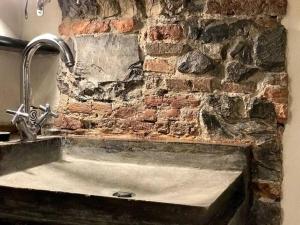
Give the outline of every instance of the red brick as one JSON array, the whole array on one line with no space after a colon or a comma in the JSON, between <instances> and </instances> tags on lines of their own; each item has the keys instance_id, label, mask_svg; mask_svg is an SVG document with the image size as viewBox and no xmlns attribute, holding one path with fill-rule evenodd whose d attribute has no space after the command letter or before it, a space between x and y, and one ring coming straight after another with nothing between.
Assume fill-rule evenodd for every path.
<instances>
[{"instance_id":1,"label":"red brick","mask_svg":"<svg viewBox=\"0 0 300 225\"><path fill-rule=\"evenodd\" d=\"M180 79L166 79L166 85L168 90L176 92L187 91L191 91L191 88L192 84L190 80Z\"/></svg>"},{"instance_id":2,"label":"red brick","mask_svg":"<svg viewBox=\"0 0 300 225\"><path fill-rule=\"evenodd\" d=\"M69 103L67 109L69 112L74 113L79 113L90 114L92 112L91 103Z\"/></svg>"},{"instance_id":3,"label":"red brick","mask_svg":"<svg viewBox=\"0 0 300 225\"><path fill-rule=\"evenodd\" d=\"M102 33L108 32L110 29L110 25L109 27L110 21L93 20L88 24L88 25L85 30L86 35L87 34Z\"/></svg>"},{"instance_id":4,"label":"red brick","mask_svg":"<svg viewBox=\"0 0 300 225\"><path fill-rule=\"evenodd\" d=\"M164 100L163 100L165 104L169 105L173 108L179 109L185 107L196 107L200 105L200 100L199 100L193 96L187 95L189 96L177 96L165 97Z\"/></svg>"},{"instance_id":5,"label":"red brick","mask_svg":"<svg viewBox=\"0 0 300 225\"><path fill-rule=\"evenodd\" d=\"M169 63L169 61L165 59L146 59L144 63L144 70L147 71L162 73L167 73L171 74L175 72L175 66Z\"/></svg>"},{"instance_id":6,"label":"red brick","mask_svg":"<svg viewBox=\"0 0 300 225\"><path fill-rule=\"evenodd\" d=\"M287 122L288 118L288 101L289 93L288 86L270 85L265 88L263 93L262 95L274 104L278 123L284 124ZM285 79L284 76L283 79Z\"/></svg>"},{"instance_id":7,"label":"red brick","mask_svg":"<svg viewBox=\"0 0 300 225\"><path fill-rule=\"evenodd\" d=\"M261 197L277 200L280 200L281 198L281 184L276 182L258 181L253 183L253 188L255 192L255 194Z\"/></svg>"},{"instance_id":8,"label":"red brick","mask_svg":"<svg viewBox=\"0 0 300 225\"><path fill-rule=\"evenodd\" d=\"M113 115L116 118L124 118L122 119L133 117L136 113L136 108L131 106L122 106L124 107L120 107L114 110Z\"/></svg>"},{"instance_id":9,"label":"red brick","mask_svg":"<svg viewBox=\"0 0 300 225\"><path fill-rule=\"evenodd\" d=\"M163 110L158 113L159 117L164 120L178 120L178 119L180 115L180 110L176 109L166 109L168 110Z\"/></svg>"},{"instance_id":10,"label":"red brick","mask_svg":"<svg viewBox=\"0 0 300 225\"><path fill-rule=\"evenodd\" d=\"M71 33L74 35L85 34L86 29L90 23L90 21L88 20L75 20L77 21L73 21L70 25L71 25Z\"/></svg>"},{"instance_id":11,"label":"red brick","mask_svg":"<svg viewBox=\"0 0 300 225\"><path fill-rule=\"evenodd\" d=\"M116 30L121 33L125 33L133 31L135 27L135 20L132 18L127 18L123 19L119 19L113 20L111 22L111 26Z\"/></svg>"},{"instance_id":12,"label":"red brick","mask_svg":"<svg viewBox=\"0 0 300 225\"><path fill-rule=\"evenodd\" d=\"M146 109L143 113L142 118L144 122L156 122L157 120L157 111L153 109Z\"/></svg>"},{"instance_id":13,"label":"red brick","mask_svg":"<svg viewBox=\"0 0 300 225\"><path fill-rule=\"evenodd\" d=\"M144 100L145 105L148 107L156 107L161 106L163 102L163 98L158 96L146 96Z\"/></svg>"},{"instance_id":14,"label":"red brick","mask_svg":"<svg viewBox=\"0 0 300 225\"><path fill-rule=\"evenodd\" d=\"M150 27L149 31L148 33L151 41L164 40L175 40L177 41L182 39L183 37L183 30L181 26L177 24L173 24L169 25L157 26Z\"/></svg>"},{"instance_id":15,"label":"red brick","mask_svg":"<svg viewBox=\"0 0 300 225\"><path fill-rule=\"evenodd\" d=\"M213 92L214 90L219 88L220 84L219 80L213 77L202 77L204 78L199 78L192 81L192 91L195 92Z\"/></svg>"},{"instance_id":16,"label":"red brick","mask_svg":"<svg viewBox=\"0 0 300 225\"><path fill-rule=\"evenodd\" d=\"M208 0L207 3L207 10L206 12L210 14L221 14L221 5L219 1L220 0Z\"/></svg>"},{"instance_id":17,"label":"red brick","mask_svg":"<svg viewBox=\"0 0 300 225\"><path fill-rule=\"evenodd\" d=\"M71 22L69 21L63 21L59 26L58 31L61 36L66 36L68 37L72 35L71 24Z\"/></svg>"},{"instance_id":18,"label":"red brick","mask_svg":"<svg viewBox=\"0 0 300 225\"><path fill-rule=\"evenodd\" d=\"M276 85L278 86L268 86L265 88L263 96L270 100L271 101L277 103L287 103L288 101L289 92L287 87L283 87Z\"/></svg>"},{"instance_id":19,"label":"red brick","mask_svg":"<svg viewBox=\"0 0 300 225\"><path fill-rule=\"evenodd\" d=\"M99 113L103 115L108 115L112 113L112 105L111 103L107 103L93 102L92 105L92 110L97 113Z\"/></svg>"},{"instance_id":20,"label":"red brick","mask_svg":"<svg viewBox=\"0 0 300 225\"><path fill-rule=\"evenodd\" d=\"M277 122L283 124L287 123L288 117L288 104L274 103L276 115L277 117Z\"/></svg>"},{"instance_id":21,"label":"red brick","mask_svg":"<svg viewBox=\"0 0 300 225\"><path fill-rule=\"evenodd\" d=\"M84 34L90 34L108 32L110 28L109 25L109 21L95 20L76 20L74 21L64 21L59 27L59 34L63 36L68 36Z\"/></svg>"},{"instance_id":22,"label":"red brick","mask_svg":"<svg viewBox=\"0 0 300 225\"><path fill-rule=\"evenodd\" d=\"M242 84L238 84L233 82L226 82L222 84L222 89L224 92L235 93L243 93L247 94L254 93L256 91L257 87L255 83L254 82L250 82Z\"/></svg>"},{"instance_id":23,"label":"red brick","mask_svg":"<svg viewBox=\"0 0 300 225\"><path fill-rule=\"evenodd\" d=\"M282 87L288 87L289 77L288 79L288 74L284 73L279 73L281 74L276 74L271 77L272 78L268 80L267 84L272 85L280 85Z\"/></svg>"},{"instance_id":24,"label":"red brick","mask_svg":"<svg viewBox=\"0 0 300 225\"><path fill-rule=\"evenodd\" d=\"M57 128L58 127L62 129L75 130L82 128L82 124L80 120L76 118L70 116L66 116L61 114L57 119L55 119L54 124Z\"/></svg>"}]
</instances>

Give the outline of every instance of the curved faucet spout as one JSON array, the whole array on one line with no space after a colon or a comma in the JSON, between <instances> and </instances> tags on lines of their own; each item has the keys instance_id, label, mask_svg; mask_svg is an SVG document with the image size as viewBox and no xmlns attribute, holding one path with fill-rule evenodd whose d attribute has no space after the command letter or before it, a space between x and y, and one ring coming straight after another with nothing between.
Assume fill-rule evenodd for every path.
<instances>
[{"instance_id":1,"label":"curved faucet spout","mask_svg":"<svg viewBox=\"0 0 300 225\"><path fill-rule=\"evenodd\" d=\"M30 114L31 97L30 76L30 67L32 59L35 53L40 47L45 46L52 46L60 51L62 60L68 68L74 66L74 58L72 53L70 49L66 43L62 39L50 34L45 34L37 37L30 41L26 47L23 53L22 72L22 80L21 101L21 105L17 111L7 110L7 113L13 115L12 123L16 126L20 134L21 140L35 141L39 132L46 121L48 119L51 117L58 117L51 109L50 105L48 104L38 107L43 113L38 117Z\"/></svg>"},{"instance_id":2,"label":"curved faucet spout","mask_svg":"<svg viewBox=\"0 0 300 225\"><path fill-rule=\"evenodd\" d=\"M50 34L44 34L35 38L29 42L25 49L23 53L22 72L22 78L21 103L24 104L24 113L30 113L31 96L30 77L30 67L32 59L35 53L40 47L45 46L50 46L55 48L59 50L61 54L61 58L67 67L73 67L75 62L73 55L70 49L66 43L60 38L54 35Z\"/></svg>"}]
</instances>

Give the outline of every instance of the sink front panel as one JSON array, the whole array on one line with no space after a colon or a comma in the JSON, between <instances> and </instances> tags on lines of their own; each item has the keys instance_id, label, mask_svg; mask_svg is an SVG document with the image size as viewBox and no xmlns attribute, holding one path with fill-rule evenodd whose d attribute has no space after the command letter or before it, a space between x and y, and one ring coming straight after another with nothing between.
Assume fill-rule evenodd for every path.
<instances>
[{"instance_id":1,"label":"sink front panel","mask_svg":"<svg viewBox=\"0 0 300 225\"><path fill-rule=\"evenodd\" d=\"M59 160L60 160L62 156L61 145L62 145L61 138L49 138L45 137L33 142L28 142L24 143L17 140L15 140L8 142L0 142L0 175L3 175L30 168Z\"/></svg>"}]
</instances>

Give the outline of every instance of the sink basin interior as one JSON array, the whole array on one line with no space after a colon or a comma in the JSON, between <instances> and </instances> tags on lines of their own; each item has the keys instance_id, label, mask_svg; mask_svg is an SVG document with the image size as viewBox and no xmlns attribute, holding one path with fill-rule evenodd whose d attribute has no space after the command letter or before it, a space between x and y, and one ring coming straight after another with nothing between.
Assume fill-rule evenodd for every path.
<instances>
[{"instance_id":1,"label":"sink basin interior","mask_svg":"<svg viewBox=\"0 0 300 225\"><path fill-rule=\"evenodd\" d=\"M112 197L115 192L122 191L126 191L135 193L134 199L139 200L161 202L184 205L208 207L242 174L238 171L226 171L204 170L191 168L160 166L154 166L111 162L86 160L76 158L68 157L63 160L2 176L0 180L0 185L13 187L61 192L77 193L81 194Z\"/></svg>"},{"instance_id":2,"label":"sink basin interior","mask_svg":"<svg viewBox=\"0 0 300 225\"><path fill-rule=\"evenodd\" d=\"M0 201L0 223L3 218L16 219L13 221L39 222L43 220L50 224L92 225L97 224L189 224L206 225L214 220L214 225L228 225L230 218L239 206L246 201L247 163L247 147L241 146L176 143L142 142L138 141L105 140L66 139L55 138L41 140L35 143L13 143L0 146L1 161L0 166L0 195L4 197ZM118 193L125 194L124 197L117 197Z\"/></svg>"}]
</instances>

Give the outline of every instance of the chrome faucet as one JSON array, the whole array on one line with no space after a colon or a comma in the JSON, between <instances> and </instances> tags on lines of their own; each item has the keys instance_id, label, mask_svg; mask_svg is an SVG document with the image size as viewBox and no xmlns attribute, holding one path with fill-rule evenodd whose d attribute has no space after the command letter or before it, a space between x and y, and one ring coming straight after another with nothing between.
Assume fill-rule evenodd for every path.
<instances>
[{"instance_id":1,"label":"chrome faucet","mask_svg":"<svg viewBox=\"0 0 300 225\"><path fill-rule=\"evenodd\" d=\"M16 126L20 134L21 140L27 140L32 141L36 140L37 135L40 130L48 118L53 117L57 117L57 114L51 111L51 108L49 104L43 106L35 107L42 111L42 114L38 117L34 118L30 118L31 98L30 71L30 67L32 59L35 53L40 47L45 46L49 46L53 47L57 49L61 52L61 58L65 65L70 68L74 66L74 58L72 53L70 49L66 43L62 39L55 36L51 34L44 34L35 38L29 42L25 49L23 53L22 72L22 80L21 101L21 105L17 111L7 110L6 112L13 115L12 123Z\"/></svg>"}]
</instances>

